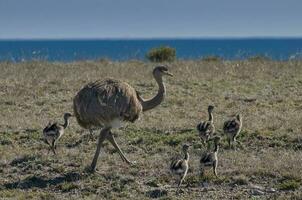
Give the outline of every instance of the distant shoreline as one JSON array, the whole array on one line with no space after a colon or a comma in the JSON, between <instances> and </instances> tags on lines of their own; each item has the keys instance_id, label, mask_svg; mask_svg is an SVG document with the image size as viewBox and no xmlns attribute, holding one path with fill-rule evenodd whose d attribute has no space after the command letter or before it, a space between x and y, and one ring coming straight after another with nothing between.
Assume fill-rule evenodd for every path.
<instances>
[{"instance_id":1,"label":"distant shoreline","mask_svg":"<svg viewBox=\"0 0 302 200\"><path fill-rule=\"evenodd\" d=\"M230 37L214 37L208 36L210 37L135 37L131 38L133 37L126 38L128 37L104 38L0 38L0 42L3 41L108 41L119 41L128 40L132 41L132 40L136 41L147 40L200 40L284 40L282 39L289 40L298 40L302 39L302 36L295 36L297 37L289 36L256 36Z\"/></svg>"},{"instance_id":2,"label":"distant shoreline","mask_svg":"<svg viewBox=\"0 0 302 200\"><path fill-rule=\"evenodd\" d=\"M161 46L168 46L176 49L176 55L177 59L186 60L196 60L211 56L218 57L224 60L243 60L252 57L265 57L274 60L281 60L302 59L302 38L255 38L178 38L174 39L170 38L165 38L133 39L132 38L124 39L113 38L108 39L36 39L0 40L0 61L8 61L17 62L35 60L71 62L79 60L95 60L104 58L115 61L136 60L146 60L146 54L150 49Z\"/></svg>"}]
</instances>

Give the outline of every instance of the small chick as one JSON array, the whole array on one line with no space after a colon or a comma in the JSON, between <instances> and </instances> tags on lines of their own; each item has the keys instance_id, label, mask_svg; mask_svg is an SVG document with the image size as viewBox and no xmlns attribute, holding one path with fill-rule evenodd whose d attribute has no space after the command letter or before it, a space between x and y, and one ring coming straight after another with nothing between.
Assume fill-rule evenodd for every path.
<instances>
[{"instance_id":1,"label":"small chick","mask_svg":"<svg viewBox=\"0 0 302 200\"><path fill-rule=\"evenodd\" d=\"M221 138L219 136L215 136L215 137L211 139L214 141L214 145L215 147L213 152L212 152L208 150L202 154L204 155L201 156L200 163L201 174L203 177L205 168L209 168L212 167L215 176L218 177L217 174L218 157L219 143L219 142Z\"/></svg>"},{"instance_id":2,"label":"small chick","mask_svg":"<svg viewBox=\"0 0 302 200\"><path fill-rule=\"evenodd\" d=\"M57 142L64 133L64 129L65 129L68 127L69 123L69 119L72 115L69 113L65 113L64 116L64 124L58 124L57 122L53 123L49 123L43 130L44 142L49 145L54 154L56 154L56 150L55 152Z\"/></svg>"},{"instance_id":3,"label":"small chick","mask_svg":"<svg viewBox=\"0 0 302 200\"><path fill-rule=\"evenodd\" d=\"M180 180L178 184L177 193L179 190L180 186L185 178L187 174L189 167L188 163L189 161L189 152L188 154L189 145L185 144L184 146L183 144L183 152L185 155L183 159L174 160L171 162L170 169L172 173L178 175L180 178Z\"/></svg>"},{"instance_id":4,"label":"small chick","mask_svg":"<svg viewBox=\"0 0 302 200\"><path fill-rule=\"evenodd\" d=\"M204 144L208 142L208 141L213 135L215 131L215 128L213 120L213 114L214 106L210 105L208 107L208 113L209 117L208 121L201 122L196 126L197 130L199 133L199 135L202 140Z\"/></svg>"},{"instance_id":5,"label":"small chick","mask_svg":"<svg viewBox=\"0 0 302 200\"><path fill-rule=\"evenodd\" d=\"M226 135L228 139L229 148L231 148L232 142L233 144L237 142L236 139L236 138L239 134L241 130L242 126L242 118L240 114L237 114L236 117L230 120L227 120L224 124L223 128L224 132Z\"/></svg>"}]
</instances>

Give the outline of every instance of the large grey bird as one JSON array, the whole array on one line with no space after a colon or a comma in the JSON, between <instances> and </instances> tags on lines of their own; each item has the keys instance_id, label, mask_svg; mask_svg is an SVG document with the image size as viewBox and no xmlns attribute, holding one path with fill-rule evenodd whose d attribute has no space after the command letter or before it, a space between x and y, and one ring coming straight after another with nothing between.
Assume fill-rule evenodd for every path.
<instances>
[{"instance_id":1,"label":"large grey bird","mask_svg":"<svg viewBox=\"0 0 302 200\"><path fill-rule=\"evenodd\" d=\"M56 154L55 148L56 150L56 145L57 141L61 138L64 133L64 129L65 129L68 127L69 123L69 119L72 115L69 113L65 113L64 116L64 124L58 124L57 122L53 123L51 123L49 122L47 126L43 129L44 142L49 145L54 154Z\"/></svg>"},{"instance_id":2,"label":"large grey bird","mask_svg":"<svg viewBox=\"0 0 302 200\"><path fill-rule=\"evenodd\" d=\"M98 140L97 148L89 170L93 172L95 170L101 147L105 139L106 139L113 145L120 155L123 161L129 164L131 164L117 144L111 130L113 128L117 128L121 127L123 121L133 122L137 120L142 112L149 110L159 105L164 99L166 93L166 89L163 80L163 75L173 76L165 66L159 66L154 68L153 75L158 85L158 92L153 98L146 100L143 99L135 89L125 82L109 78L104 80L91 83L88 84L81 89L74 98L73 103L74 113L78 122L81 127L88 129L95 127L101 128Z\"/></svg>"}]
</instances>

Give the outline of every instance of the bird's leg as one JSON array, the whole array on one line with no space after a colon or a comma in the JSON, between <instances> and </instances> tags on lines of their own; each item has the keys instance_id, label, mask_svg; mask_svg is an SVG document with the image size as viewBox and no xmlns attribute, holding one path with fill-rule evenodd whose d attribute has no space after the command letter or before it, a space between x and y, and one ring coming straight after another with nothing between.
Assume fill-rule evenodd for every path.
<instances>
[{"instance_id":1,"label":"bird's leg","mask_svg":"<svg viewBox=\"0 0 302 200\"><path fill-rule=\"evenodd\" d=\"M232 139L232 148L235 152L236 150L236 140L234 136Z\"/></svg>"},{"instance_id":2,"label":"bird's leg","mask_svg":"<svg viewBox=\"0 0 302 200\"><path fill-rule=\"evenodd\" d=\"M232 138L228 137L228 141L229 149L231 149L231 139Z\"/></svg>"},{"instance_id":3,"label":"bird's leg","mask_svg":"<svg viewBox=\"0 0 302 200\"><path fill-rule=\"evenodd\" d=\"M236 140L236 142L240 147L240 149L245 149L245 148L241 142Z\"/></svg>"},{"instance_id":4,"label":"bird's leg","mask_svg":"<svg viewBox=\"0 0 302 200\"><path fill-rule=\"evenodd\" d=\"M55 155L56 155L55 146L55 140L53 140L52 143L51 148L54 154Z\"/></svg>"},{"instance_id":5,"label":"bird's leg","mask_svg":"<svg viewBox=\"0 0 302 200\"><path fill-rule=\"evenodd\" d=\"M42 140L48 145L50 145L48 141L47 140L47 139Z\"/></svg>"},{"instance_id":6,"label":"bird's leg","mask_svg":"<svg viewBox=\"0 0 302 200\"><path fill-rule=\"evenodd\" d=\"M56 152L54 148L52 148L52 150L54 154L55 156L56 154Z\"/></svg>"},{"instance_id":7,"label":"bird's leg","mask_svg":"<svg viewBox=\"0 0 302 200\"><path fill-rule=\"evenodd\" d=\"M200 176L203 177L204 175L204 169L202 167L200 171Z\"/></svg>"},{"instance_id":8,"label":"bird's leg","mask_svg":"<svg viewBox=\"0 0 302 200\"><path fill-rule=\"evenodd\" d=\"M201 166L200 169L200 177L202 178L204 175L205 171L204 166Z\"/></svg>"},{"instance_id":9,"label":"bird's leg","mask_svg":"<svg viewBox=\"0 0 302 200\"><path fill-rule=\"evenodd\" d=\"M186 172L181 178L178 184L177 188L177 192L175 193L179 194L179 190L182 183L186 175Z\"/></svg>"},{"instance_id":10,"label":"bird's leg","mask_svg":"<svg viewBox=\"0 0 302 200\"><path fill-rule=\"evenodd\" d=\"M236 152L236 142L237 144L236 138L236 134L235 134L232 139L233 143L233 148Z\"/></svg>"},{"instance_id":11,"label":"bird's leg","mask_svg":"<svg viewBox=\"0 0 302 200\"><path fill-rule=\"evenodd\" d=\"M102 145L104 141L107 137L108 131L109 133L110 128L105 128L101 130L98 140L97 148L92 162L89 170L90 172L94 172L96 167L97 162L100 152Z\"/></svg>"},{"instance_id":12,"label":"bird's leg","mask_svg":"<svg viewBox=\"0 0 302 200\"><path fill-rule=\"evenodd\" d=\"M93 138L93 129L89 129L89 134L90 132L89 136L91 141Z\"/></svg>"},{"instance_id":13,"label":"bird's leg","mask_svg":"<svg viewBox=\"0 0 302 200\"><path fill-rule=\"evenodd\" d=\"M217 178L218 178L217 173L217 163L218 165L217 161L214 161L213 166L213 170L214 174L216 177Z\"/></svg>"},{"instance_id":14,"label":"bird's leg","mask_svg":"<svg viewBox=\"0 0 302 200\"><path fill-rule=\"evenodd\" d=\"M107 139L109 140L109 141L115 148L117 150L123 161L130 165L133 164L132 162L128 160L120 148L116 142L114 137L112 133L110 132L108 135Z\"/></svg>"},{"instance_id":15,"label":"bird's leg","mask_svg":"<svg viewBox=\"0 0 302 200\"><path fill-rule=\"evenodd\" d=\"M48 149L47 155L48 155L51 149L51 145L48 143L47 139L42 140L47 144L49 148Z\"/></svg>"}]
</instances>

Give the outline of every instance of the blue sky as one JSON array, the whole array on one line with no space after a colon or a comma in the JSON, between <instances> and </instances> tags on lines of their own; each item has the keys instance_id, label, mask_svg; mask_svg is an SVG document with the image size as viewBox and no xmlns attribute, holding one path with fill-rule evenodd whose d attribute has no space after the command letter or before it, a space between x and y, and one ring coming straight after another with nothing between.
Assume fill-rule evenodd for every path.
<instances>
[{"instance_id":1,"label":"blue sky","mask_svg":"<svg viewBox=\"0 0 302 200\"><path fill-rule=\"evenodd\" d=\"M0 0L0 39L11 38L132 38L185 37L265 37L271 36L276 37L302 37L302 0Z\"/></svg>"}]
</instances>

